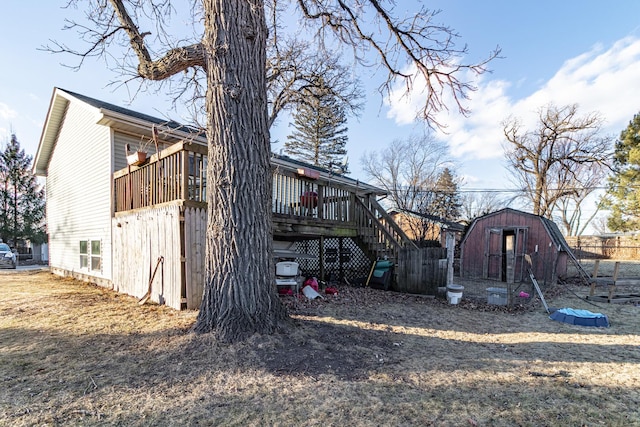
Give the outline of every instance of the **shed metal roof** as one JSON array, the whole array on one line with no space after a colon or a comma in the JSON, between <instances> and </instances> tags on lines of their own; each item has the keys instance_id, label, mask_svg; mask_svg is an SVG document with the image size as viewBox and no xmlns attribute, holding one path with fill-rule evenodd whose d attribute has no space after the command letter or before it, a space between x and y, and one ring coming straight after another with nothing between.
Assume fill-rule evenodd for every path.
<instances>
[{"instance_id":1,"label":"shed metal roof","mask_svg":"<svg viewBox=\"0 0 640 427\"><path fill-rule=\"evenodd\" d=\"M527 216L535 220L541 221L547 233L556 247L561 250L567 252L571 252L571 250L558 227L552 220L541 216L511 208L506 208L490 213L474 219L467 232L460 243L464 244L472 229L476 226L477 222L489 217L499 215L505 212L511 212L520 215Z\"/></svg>"}]
</instances>

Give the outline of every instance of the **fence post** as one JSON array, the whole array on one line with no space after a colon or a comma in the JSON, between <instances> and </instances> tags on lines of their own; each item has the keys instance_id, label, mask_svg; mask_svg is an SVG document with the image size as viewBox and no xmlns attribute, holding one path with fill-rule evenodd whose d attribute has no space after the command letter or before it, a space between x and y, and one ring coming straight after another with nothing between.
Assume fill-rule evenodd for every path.
<instances>
[{"instance_id":1,"label":"fence post","mask_svg":"<svg viewBox=\"0 0 640 427\"><path fill-rule=\"evenodd\" d=\"M453 283L453 277L454 273L453 264L454 259L455 239L454 233L450 231L446 231L446 236L447 261L447 275L446 282L447 286Z\"/></svg>"}]
</instances>

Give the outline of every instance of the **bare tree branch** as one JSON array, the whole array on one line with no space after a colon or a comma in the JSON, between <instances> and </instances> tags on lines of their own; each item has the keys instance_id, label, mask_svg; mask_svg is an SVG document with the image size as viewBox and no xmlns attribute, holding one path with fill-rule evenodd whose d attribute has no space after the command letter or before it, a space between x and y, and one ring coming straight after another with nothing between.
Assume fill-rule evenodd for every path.
<instances>
[{"instance_id":1,"label":"bare tree branch","mask_svg":"<svg viewBox=\"0 0 640 427\"><path fill-rule=\"evenodd\" d=\"M539 110L537 127L533 130L526 130L519 119L511 118L504 121L503 128L507 143L505 147L509 166L509 171L517 184L522 186L526 198L531 202L533 214L551 218L556 210L560 210L566 233L571 234L578 231L579 218L571 218L566 208L571 205L577 212L587 196L594 191L595 184L604 179L608 170L611 156L611 137L600 137L603 120L598 113L590 113L579 117L577 104L560 107L550 104Z\"/></svg>"},{"instance_id":2,"label":"bare tree branch","mask_svg":"<svg viewBox=\"0 0 640 427\"><path fill-rule=\"evenodd\" d=\"M109 0L112 5L119 20L122 24L122 28L128 35L132 49L136 53L139 63L138 72L141 77L152 80L163 80L175 74L192 67L205 67L205 59L203 47L200 43L187 46L170 49L159 59L153 60L144 43L144 39L149 33L141 33L129 15L122 1L123 0Z\"/></svg>"},{"instance_id":3,"label":"bare tree branch","mask_svg":"<svg viewBox=\"0 0 640 427\"><path fill-rule=\"evenodd\" d=\"M351 77L351 73L349 69L340 63L340 56L332 52L319 52L313 49L309 43L294 39L288 39L279 45L277 40L272 40L272 47L268 50L267 71L267 88L269 96L269 123L271 127L282 111L303 105L311 106L310 101L319 90L328 91L333 98L338 101L348 115L357 116L363 108L363 97L360 85L356 79ZM317 86L322 81L323 87Z\"/></svg>"},{"instance_id":4,"label":"bare tree branch","mask_svg":"<svg viewBox=\"0 0 640 427\"><path fill-rule=\"evenodd\" d=\"M496 48L486 59L474 64L464 64L459 61L467 54L467 46L457 49L453 40L459 36L450 28L445 26L434 24L434 19L439 12L423 8L407 19L398 19L392 16L393 6L389 11L384 8L381 1L375 0L352 2L341 0L330 2L315 0L297 0L297 4L305 17L318 23L318 34L322 36L329 30L342 44L353 47L356 58L365 65L364 54L369 50L373 50L382 67L387 71L387 77L380 87L380 92L389 95L393 90L397 81L404 81L407 95L414 87L417 77L411 73L409 66L415 66L419 75L423 77L426 85L426 98L421 111L421 116L430 126L445 127L436 118L438 112L446 109L450 98L461 113L466 115L469 111L463 104L469 91L475 90L473 84L465 80L467 72L477 75L486 73L488 62L500 55L500 49ZM381 23L377 33L368 29L366 10L374 10L376 19Z\"/></svg>"},{"instance_id":5,"label":"bare tree branch","mask_svg":"<svg viewBox=\"0 0 640 427\"><path fill-rule=\"evenodd\" d=\"M221 339L231 341L245 338L255 333L273 333L283 314L273 283L271 203L258 195L271 195L268 125L289 105L305 102L304 94L314 90L318 75L340 95L345 106L355 112L359 109L358 91L338 60L330 62L325 55L311 62L312 52L289 61L287 43L281 44L278 17L286 7L287 0L187 0L188 8L174 8L172 0L91 0L86 18L90 25L69 24L89 46L84 50L74 50L55 42L50 50L68 52L80 57L80 66L86 58L96 56L125 70L124 80L139 83L138 90L148 81L169 85L170 91L178 97L184 96L188 87L195 87L191 101L195 112L205 110L209 152L207 168L207 193L208 211L205 290L195 330L199 332L215 331ZM473 87L466 79L468 74L485 73L487 62L499 55L497 50L477 64L465 64L466 46L458 50L453 41L457 36L451 29L432 23L437 13L422 9L407 19L395 18L391 0L288 0L323 39L320 52L333 52L333 41L351 48L356 61L364 65L372 65L366 60L368 52L376 53L374 61L386 71L387 76L379 91L390 94L398 83L404 83L408 94L417 83L412 67L424 78L427 92L421 115L430 126L439 126L435 115L450 103L466 114L462 101ZM416 155L406 176L399 174L391 179L401 190L400 195L419 204L424 178L411 176L435 166ZM175 35L171 36L171 17L187 9L194 34L184 35L184 21ZM273 26L274 56L272 64L266 58L268 32L267 15ZM270 89L272 113L268 118L267 74L272 85ZM80 0L69 0L68 6L80 5ZM419 141L420 147L429 148L429 141ZM291 45L292 52L303 47Z\"/></svg>"},{"instance_id":6,"label":"bare tree branch","mask_svg":"<svg viewBox=\"0 0 640 427\"><path fill-rule=\"evenodd\" d=\"M439 174L450 164L446 145L440 144L425 136L421 138L414 137L406 140L395 140L386 148L379 152L367 152L361 160L363 169L372 181L386 191L394 208L404 211L427 213L432 205L437 191L436 185ZM411 229L413 236L420 238L428 235L432 227L431 221L419 219L415 221L408 221L406 225Z\"/></svg>"}]
</instances>

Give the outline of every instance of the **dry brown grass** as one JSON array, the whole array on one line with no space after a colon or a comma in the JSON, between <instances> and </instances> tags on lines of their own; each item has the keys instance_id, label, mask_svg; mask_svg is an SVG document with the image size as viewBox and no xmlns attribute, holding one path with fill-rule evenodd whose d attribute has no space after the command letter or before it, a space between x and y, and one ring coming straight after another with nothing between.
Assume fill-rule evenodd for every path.
<instances>
[{"instance_id":1,"label":"dry brown grass","mask_svg":"<svg viewBox=\"0 0 640 427\"><path fill-rule=\"evenodd\" d=\"M612 327L604 329L578 327L551 321L538 306L514 310L467 302L452 307L440 300L365 289L341 288L338 297L297 305L292 322L278 335L254 338L236 345L221 345L208 335L194 335L188 331L197 314L153 305L138 306L135 300L103 289L45 273L0 273L0 425L229 425L248 426L281 425L365 426L464 425L495 426L619 426L640 425L640 308L632 304L602 304L595 308L568 292L556 292L550 303L557 307L583 308L608 314ZM581 296L586 289L572 289Z\"/></svg>"}]
</instances>

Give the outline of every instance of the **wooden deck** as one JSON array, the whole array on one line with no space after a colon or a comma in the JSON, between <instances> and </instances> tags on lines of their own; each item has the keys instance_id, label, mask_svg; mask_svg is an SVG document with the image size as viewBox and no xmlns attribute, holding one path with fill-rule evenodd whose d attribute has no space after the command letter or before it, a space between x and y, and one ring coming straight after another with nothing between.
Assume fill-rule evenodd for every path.
<instances>
[{"instance_id":1,"label":"wooden deck","mask_svg":"<svg viewBox=\"0 0 640 427\"><path fill-rule=\"evenodd\" d=\"M205 206L206 198L206 178L207 148L201 145L192 143L180 142L151 156L146 162L138 166L130 166L114 173L114 187L115 209L116 213L137 209L154 207L169 202L182 201L183 205L200 206Z\"/></svg>"},{"instance_id":2,"label":"wooden deck","mask_svg":"<svg viewBox=\"0 0 640 427\"><path fill-rule=\"evenodd\" d=\"M152 286L151 299L178 308L198 308L205 276L203 267L207 216L207 181L206 177L207 159L206 146L180 142L150 157L144 164L128 167L114 173L114 199L115 213L112 223L115 239L114 283L119 290L136 296ZM327 271L325 262L331 263L322 242L337 239L340 247L344 239L351 239L351 248L357 249L358 256L345 256L353 266L354 259L358 258L365 275L373 261L385 258L397 263L400 251L414 251L420 251L376 200L382 190L355 180L308 168L290 159L275 156L271 158L273 182L272 191L273 240L285 240L291 242L319 241L317 272ZM402 273L403 266L399 265L397 271L414 281L415 285L403 283L404 290L414 290L419 293L424 281L420 275ZM159 280L150 276L151 264L160 257L165 260ZM155 280L161 283L148 285Z\"/></svg>"},{"instance_id":3,"label":"wooden deck","mask_svg":"<svg viewBox=\"0 0 640 427\"><path fill-rule=\"evenodd\" d=\"M375 199L381 190L347 178L326 174L274 157L272 161L272 199L273 233L275 239L291 240L310 239L322 237L342 237L359 238L374 258L385 256L395 258L399 249L412 243ZM207 187L206 174L207 158L206 147L199 144L180 142L150 157L147 162L139 166L130 166L114 173L115 217L135 211L177 204L184 207L205 208Z\"/></svg>"}]
</instances>

